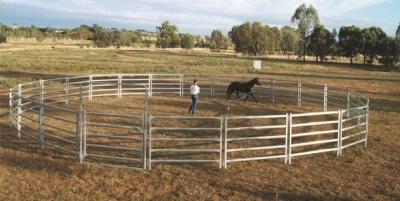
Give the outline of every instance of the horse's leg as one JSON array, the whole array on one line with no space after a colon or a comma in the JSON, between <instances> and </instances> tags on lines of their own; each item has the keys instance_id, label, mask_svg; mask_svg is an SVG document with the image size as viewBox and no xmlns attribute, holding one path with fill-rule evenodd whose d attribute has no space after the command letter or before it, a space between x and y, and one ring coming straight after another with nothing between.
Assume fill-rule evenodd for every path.
<instances>
[{"instance_id":1,"label":"horse's leg","mask_svg":"<svg viewBox=\"0 0 400 201\"><path fill-rule=\"evenodd\" d=\"M232 92L228 92L227 96L227 100L230 100L230 98L232 94Z\"/></svg>"},{"instance_id":2,"label":"horse's leg","mask_svg":"<svg viewBox=\"0 0 400 201\"><path fill-rule=\"evenodd\" d=\"M247 94L246 92L244 102L246 102L248 100L249 96L248 92Z\"/></svg>"},{"instance_id":3,"label":"horse's leg","mask_svg":"<svg viewBox=\"0 0 400 201\"><path fill-rule=\"evenodd\" d=\"M249 93L249 95L253 98L256 103L258 103L255 97L252 93Z\"/></svg>"},{"instance_id":4,"label":"horse's leg","mask_svg":"<svg viewBox=\"0 0 400 201\"><path fill-rule=\"evenodd\" d=\"M233 92L231 85L229 85L227 91L227 100L230 100L230 98Z\"/></svg>"}]
</instances>

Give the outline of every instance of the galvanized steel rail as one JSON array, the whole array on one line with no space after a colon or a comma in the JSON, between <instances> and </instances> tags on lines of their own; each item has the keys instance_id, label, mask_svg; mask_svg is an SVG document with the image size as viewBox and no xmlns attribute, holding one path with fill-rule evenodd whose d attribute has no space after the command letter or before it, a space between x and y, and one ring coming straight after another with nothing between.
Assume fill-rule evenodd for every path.
<instances>
[{"instance_id":1,"label":"galvanized steel rail","mask_svg":"<svg viewBox=\"0 0 400 201\"><path fill-rule=\"evenodd\" d=\"M368 136L369 98L362 93L335 86L322 85L297 81L278 80L269 78L260 78L261 82L268 84L254 90L257 96L272 103L291 102L301 106L307 103L315 103L320 104L322 112L300 113L288 113L281 115L237 116L204 117L196 116L152 116L148 111L148 97L165 94L183 96L188 93L191 81L195 77L202 81L202 95L209 97L225 96L225 88L232 77L214 75L198 76L182 74L111 74L58 78L20 84L9 90L9 125L15 128L19 137L27 136L37 140L43 150L47 145L76 156L80 163L92 158L100 158L113 161L128 161L123 165L114 165L118 167L127 167L137 169L150 169L154 163L216 163L221 168L227 168L228 163L282 158L285 162L290 164L293 157L328 152L336 152L339 157L344 149L362 143L366 146ZM143 113L139 115L94 112L86 111L82 103L85 97L90 101L95 97L112 96L119 98L131 95L142 95L146 98L143 107ZM187 125L181 127L154 125L155 121L168 119L172 120L215 121L218 126L195 127ZM189 145L184 148L175 146L165 147L157 147L153 143L165 143L193 143L200 142L212 144L217 148L200 148ZM136 120L137 124L122 124L113 121L105 122L91 120L91 116L106 118L121 118L127 120ZM117 139L133 145L123 146L106 141L102 145L102 139ZM176 137L170 133L182 133L197 134L184 137ZM81 104L79 108L68 107L71 101L77 101ZM54 120L69 127L65 128L52 125ZM156 159L154 154L167 154L167 158ZM35 135L22 132L26 128L39 134ZM110 155L109 150L118 150L120 155ZM207 153L214 153L219 156L215 158L207 157ZM184 154L185 158L178 158L172 153ZM266 121L255 126L252 121ZM114 164L95 161L95 163L109 165ZM138 152L139 155L131 156L131 152ZM113 129L112 131L100 132L104 129ZM236 77L241 80L249 77ZM125 131L128 135L119 135ZM197 154L202 156L194 157L189 157ZM158 133L166 133L157 137Z\"/></svg>"}]
</instances>

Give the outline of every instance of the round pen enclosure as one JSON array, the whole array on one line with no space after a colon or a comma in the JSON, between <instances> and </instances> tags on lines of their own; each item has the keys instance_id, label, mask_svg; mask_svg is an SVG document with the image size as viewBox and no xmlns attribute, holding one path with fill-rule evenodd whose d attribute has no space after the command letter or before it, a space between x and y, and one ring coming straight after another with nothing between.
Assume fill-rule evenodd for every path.
<instances>
[{"instance_id":1,"label":"round pen enclosure","mask_svg":"<svg viewBox=\"0 0 400 201\"><path fill-rule=\"evenodd\" d=\"M220 168L226 168L230 163L256 160L279 159L290 164L293 159L301 156L329 152L333 152L339 156L345 148L362 143L367 146L369 99L362 94L345 88L310 83L299 81L278 80L265 77L259 77L260 86L253 87L252 93L259 103L255 103L251 98L244 103L242 93L237 99L235 92L229 102L226 98L227 87L232 80L247 81L254 77L205 75L196 76L184 74L120 74L116 75L95 75L50 79L20 84L10 90L10 125L16 128L18 137L28 137L36 141L41 148L55 150L77 158L79 162L83 162L150 170L154 164L167 163L214 163ZM190 88L194 78L198 79L201 87L199 111L196 115L188 115Z\"/></svg>"}]
</instances>

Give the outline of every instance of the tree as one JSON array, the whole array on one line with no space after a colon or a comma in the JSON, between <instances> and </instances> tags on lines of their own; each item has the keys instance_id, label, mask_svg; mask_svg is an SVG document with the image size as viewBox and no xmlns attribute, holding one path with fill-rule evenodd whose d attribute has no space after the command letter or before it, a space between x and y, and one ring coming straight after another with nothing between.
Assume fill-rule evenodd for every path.
<instances>
[{"instance_id":1,"label":"tree","mask_svg":"<svg viewBox=\"0 0 400 201\"><path fill-rule=\"evenodd\" d=\"M165 21L158 27L156 27L157 31L157 38L156 45L162 48L171 48L178 47L180 44L180 38L178 34L178 28L174 25L170 24L169 21Z\"/></svg>"},{"instance_id":2,"label":"tree","mask_svg":"<svg viewBox=\"0 0 400 201\"><path fill-rule=\"evenodd\" d=\"M77 28L71 30L69 34L71 38L77 40L75 39L90 40L88 39L92 38L92 33L90 31L88 26L82 25L81 27Z\"/></svg>"},{"instance_id":3,"label":"tree","mask_svg":"<svg viewBox=\"0 0 400 201\"><path fill-rule=\"evenodd\" d=\"M315 26L319 25L319 19L317 11L312 5L307 6L307 5L303 3L295 10L295 12L291 18L291 22L293 23L294 22L298 25L298 29L301 36L301 42L303 57L303 61L305 61L306 51L309 37Z\"/></svg>"},{"instance_id":4,"label":"tree","mask_svg":"<svg viewBox=\"0 0 400 201\"><path fill-rule=\"evenodd\" d=\"M361 52L363 55L363 59L364 59L363 63L366 64L367 58L368 56L368 63L372 63L378 53L379 46L382 45L383 40L386 36L385 32L383 30L378 27L368 27L370 28L365 28L361 30L362 44Z\"/></svg>"},{"instance_id":5,"label":"tree","mask_svg":"<svg viewBox=\"0 0 400 201\"><path fill-rule=\"evenodd\" d=\"M298 33L294 28L287 26L285 26L281 28L281 33L280 48L283 52L284 54L288 54L289 52L294 53L296 50L297 45L300 39L300 37Z\"/></svg>"},{"instance_id":6,"label":"tree","mask_svg":"<svg viewBox=\"0 0 400 201\"><path fill-rule=\"evenodd\" d=\"M335 36L329 30L325 29L323 25L319 25L315 27L311 35L310 36L310 42L309 49L313 52L316 57L316 61L318 61L318 57L321 62L323 62L326 55L330 54L332 49L332 47L331 47L335 42Z\"/></svg>"},{"instance_id":7,"label":"tree","mask_svg":"<svg viewBox=\"0 0 400 201\"><path fill-rule=\"evenodd\" d=\"M342 52L345 56L350 58L350 64L353 64L353 59L360 51L362 47L362 41L361 32L360 28L356 27L355 25L351 26L341 27L339 33L339 44L342 50Z\"/></svg>"},{"instance_id":8,"label":"tree","mask_svg":"<svg viewBox=\"0 0 400 201\"><path fill-rule=\"evenodd\" d=\"M231 28L233 29L229 32L229 35L235 45L236 52L241 52L241 53L257 55L265 53L267 46L267 34L266 27L260 22L255 22L251 23L247 22L239 26L235 26Z\"/></svg>"},{"instance_id":9,"label":"tree","mask_svg":"<svg viewBox=\"0 0 400 201\"><path fill-rule=\"evenodd\" d=\"M103 48L106 47L110 46L112 43L111 37L110 36L110 32L105 29L102 27L95 24L91 27L93 34L93 41L97 47Z\"/></svg>"},{"instance_id":10,"label":"tree","mask_svg":"<svg viewBox=\"0 0 400 201\"><path fill-rule=\"evenodd\" d=\"M396 40L400 40L400 23L399 23L396 33Z\"/></svg>"},{"instance_id":11,"label":"tree","mask_svg":"<svg viewBox=\"0 0 400 201\"><path fill-rule=\"evenodd\" d=\"M6 36L1 33L0 34L0 45L2 43L6 43L7 39Z\"/></svg>"},{"instance_id":12,"label":"tree","mask_svg":"<svg viewBox=\"0 0 400 201\"><path fill-rule=\"evenodd\" d=\"M266 48L268 52L272 53L280 51L280 48L279 43L281 39L281 33L279 29L280 28L275 27L271 27L267 25L266 24L265 28L267 36L267 41Z\"/></svg>"},{"instance_id":13,"label":"tree","mask_svg":"<svg viewBox=\"0 0 400 201\"><path fill-rule=\"evenodd\" d=\"M209 45L210 49L215 49L219 51L221 49L227 49L229 46L229 39L225 36L224 36L220 30L213 30L209 39L210 41Z\"/></svg>"},{"instance_id":14,"label":"tree","mask_svg":"<svg viewBox=\"0 0 400 201\"><path fill-rule=\"evenodd\" d=\"M381 48L378 51L382 58L380 59L380 63L381 63L388 67L395 67L396 62L398 59L400 51L400 47L398 41L391 37L385 37L382 42Z\"/></svg>"},{"instance_id":15,"label":"tree","mask_svg":"<svg viewBox=\"0 0 400 201\"><path fill-rule=\"evenodd\" d=\"M186 49L188 50L193 48L194 46L195 41L195 37L192 35L188 33L189 34L183 34L181 41L181 47Z\"/></svg>"}]
</instances>

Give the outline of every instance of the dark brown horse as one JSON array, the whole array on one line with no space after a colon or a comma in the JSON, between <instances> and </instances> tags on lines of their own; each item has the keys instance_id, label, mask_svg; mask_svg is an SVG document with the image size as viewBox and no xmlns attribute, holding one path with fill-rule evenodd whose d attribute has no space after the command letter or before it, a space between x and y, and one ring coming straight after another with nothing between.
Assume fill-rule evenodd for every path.
<instances>
[{"instance_id":1,"label":"dark brown horse","mask_svg":"<svg viewBox=\"0 0 400 201\"><path fill-rule=\"evenodd\" d=\"M227 99L229 100L233 92L234 93L236 90L236 94L237 98L240 98L239 93L240 92L241 92L245 93L244 102L245 100L246 102L250 95L254 100L257 104L257 101L253 94L252 95L251 89L256 85L261 86L261 85L258 80L258 78L255 78L247 82L243 82L235 81L230 83L227 90Z\"/></svg>"}]
</instances>

